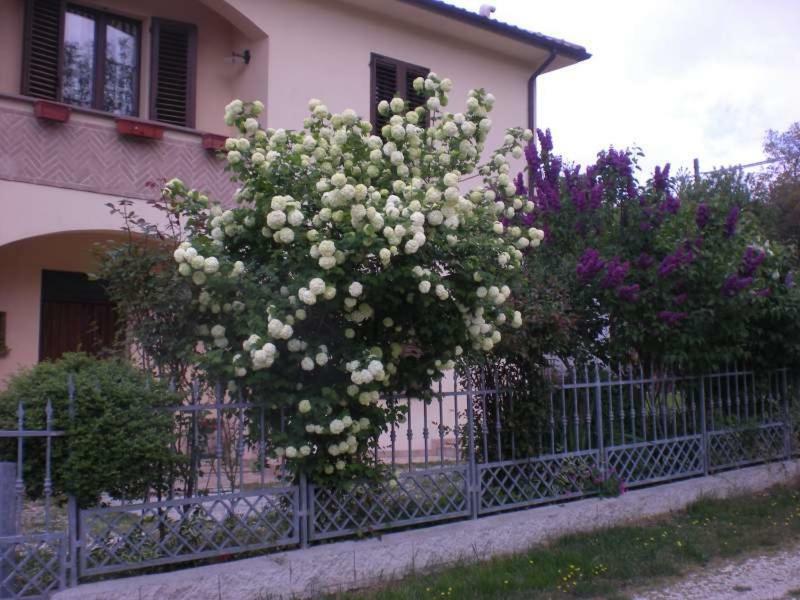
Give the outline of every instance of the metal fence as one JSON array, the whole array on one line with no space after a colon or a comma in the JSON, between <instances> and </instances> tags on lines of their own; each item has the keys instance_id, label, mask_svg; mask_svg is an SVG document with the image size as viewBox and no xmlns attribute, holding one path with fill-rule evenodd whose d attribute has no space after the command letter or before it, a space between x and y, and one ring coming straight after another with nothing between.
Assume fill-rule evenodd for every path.
<instances>
[{"instance_id":1,"label":"metal fence","mask_svg":"<svg viewBox=\"0 0 800 600\"><path fill-rule=\"evenodd\" d=\"M97 506L79 509L74 500L52 506L50 450L64 435L54 429L50 405L40 429L31 428L20 405L17 429L0 432L4 442L13 441L17 447L12 501L18 509L13 535L0 537L0 597L36 598L82 579L167 565L305 545L312 542L470 517L612 491L617 484L627 487L647 485L790 457L800 452L800 407L797 374L784 369L762 374L734 367L698 377L660 370L594 364L578 367L559 365L546 370L542 385L530 391L497 386L491 372L451 375L436 385L430 402L404 397L384 398L386 409L401 415L380 438L374 457L395 472L386 480L332 488L303 478L288 485L281 464L269 458L271 432L284 426L286 417L260 403L248 402L217 387L209 396L196 384L184 405L175 408L175 450L186 456L190 469L173 481L168 492L144 498L104 498ZM26 444L35 440L46 461L42 501L33 507L25 498Z\"/></svg>"}]
</instances>

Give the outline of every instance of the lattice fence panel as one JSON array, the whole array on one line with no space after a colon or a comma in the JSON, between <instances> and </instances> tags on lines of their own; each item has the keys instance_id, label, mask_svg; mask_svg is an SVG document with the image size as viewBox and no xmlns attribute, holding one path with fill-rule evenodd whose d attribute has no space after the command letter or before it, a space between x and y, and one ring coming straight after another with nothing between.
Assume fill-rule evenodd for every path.
<instances>
[{"instance_id":1,"label":"lattice fence panel","mask_svg":"<svg viewBox=\"0 0 800 600\"><path fill-rule=\"evenodd\" d=\"M49 598L51 593L63 587L65 580L66 539L64 535L51 533L16 536L0 537L0 598L41 599Z\"/></svg>"},{"instance_id":2,"label":"lattice fence panel","mask_svg":"<svg viewBox=\"0 0 800 600\"><path fill-rule=\"evenodd\" d=\"M611 472L615 472L628 486L680 478L703 473L703 441L701 435L690 437L606 448L607 469Z\"/></svg>"},{"instance_id":3,"label":"lattice fence panel","mask_svg":"<svg viewBox=\"0 0 800 600\"><path fill-rule=\"evenodd\" d=\"M585 484L591 477L592 472L598 463L598 454L595 450L561 455L554 455L521 460L482 464L477 465L480 488L479 512L484 513L556 500L580 496L585 493Z\"/></svg>"},{"instance_id":4,"label":"lattice fence panel","mask_svg":"<svg viewBox=\"0 0 800 600\"><path fill-rule=\"evenodd\" d=\"M777 423L758 427L724 431L713 431L708 433L709 455L709 469L716 470L780 458L785 455L784 424Z\"/></svg>"},{"instance_id":5,"label":"lattice fence panel","mask_svg":"<svg viewBox=\"0 0 800 600\"><path fill-rule=\"evenodd\" d=\"M467 495L467 466L460 466L405 473L390 482L363 482L346 489L311 486L309 495L311 504L310 519L310 539L323 539L440 520L469 515Z\"/></svg>"},{"instance_id":6,"label":"lattice fence panel","mask_svg":"<svg viewBox=\"0 0 800 600\"><path fill-rule=\"evenodd\" d=\"M257 550L291 545L299 542L299 492L297 486L251 492L112 507L95 508L81 511L81 528L85 543L81 558L81 575L91 575Z\"/></svg>"}]
</instances>

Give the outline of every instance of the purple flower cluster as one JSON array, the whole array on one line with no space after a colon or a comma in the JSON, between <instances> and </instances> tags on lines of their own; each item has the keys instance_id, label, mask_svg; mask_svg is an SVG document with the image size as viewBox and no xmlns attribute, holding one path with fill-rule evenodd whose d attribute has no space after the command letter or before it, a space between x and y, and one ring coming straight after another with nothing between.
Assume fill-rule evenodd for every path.
<instances>
[{"instance_id":1,"label":"purple flower cluster","mask_svg":"<svg viewBox=\"0 0 800 600\"><path fill-rule=\"evenodd\" d=\"M659 166L655 167L653 182L653 186L656 191L663 192L667 190L669 183L670 164L666 163L662 170Z\"/></svg>"},{"instance_id":2,"label":"purple flower cluster","mask_svg":"<svg viewBox=\"0 0 800 600\"><path fill-rule=\"evenodd\" d=\"M673 215L677 213L680 207L680 199L677 197L669 193L668 192L666 196L659 208L662 213L673 214Z\"/></svg>"},{"instance_id":3,"label":"purple flower cluster","mask_svg":"<svg viewBox=\"0 0 800 600\"><path fill-rule=\"evenodd\" d=\"M560 211L561 205L560 201L559 180L561 172L562 162L559 157L550 155L553 147L551 134L549 130L545 133L537 129L537 133L543 152L549 159L544 163L538 153L533 139L524 150L525 155L532 181L531 187L528 191L530 200L536 199L539 208L545 212L549 211L556 212Z\"/></svg>"},{"instance_id":4,"label":"purple flower cluster","mask_svg":"<svg viewBox=\"0 0 800 600\"><path fill-rule=\"evenodd\" d=\"M739 270L740 275L747 277L749 276L753 276L758 268L766 258L766 254L761 250L752 246L748 246L745 251Z\"/></svg>"},{"instance_id":5,"label":"purple flower cluster","mask_svg":"<svg viewBox=\"0 0 800 600\"><path fill-rule=\"evenodd\" d=\"M600 258L600 254L595 248L587 248L579 260L576 266L576 273L580 282L586 283L593 279L604 267L606 263Z\"/></svg>"},{"instance_id":6,"label":"purple flower cluster","mask_svg":"<svg viewBox=\"0 0 800 600\"><path fill-rule=\"evenodd\" d=\"M741 291L745 289L751 285L753 281L753 276L748 276L732 275L727 277L723 284L721 292L724 297L732 297L736 295Z\"/></svg>"},{"instance_id":7,"label":"purple flower cluster","mask_svg":"<svg viewBox=\"0 0 800 600\"><path fill-rule=\"evenodd\" d=\"M683 266L690 264L694 258L693 247L690 242L686 242L675 250L672 254L667 255L661 262L658 269L658 275L663 278L668 276L675 271Z\"/></svg>"},{"instance_id":8,"label":"purple flower cluster","mask_svg":"<svg viewBox=\"0 0 800 600\"><path fill-rule=\"evenodd\" d=\"M736 232L737 225L739 220L740 210L739 206L732 206L729 211L725 221L724 228L724 234L726 238L732 237Z\"/></svg>"},{"instance_id":9,"label":"purple flower cluster","mask_svg":"<svg viewBox=\"0 0 800 600\"><path fill-rule=\"evenodd\" d=\"M689 316L686 312L678 312L665 310L657 313L658 319L662 321L669 326L673 326L677 325Z\"/></svg>"},{"instance_id":10,"label":"purple flower cluster","mask_svg":"<svg viewBox=\"0 0 800 600\"><path fill-rule=\"evenodd\" d=\"M587 173L593 177L595 173L607 174L621 179L625 182L627 187L626 191L629 197L635 198L637 194L633 172L633 163L628 152L622 151L618 151L612 147L607 151L600 152L594 169L590 173L587 167Z\"/></svg>"},{"instance_id":11,"label":"purple flower cluster","mask_svg":"<svg viewBox=\"0 0 800 600\"><path fill-rule=\"evenodd\" d=\"M630 269L630 263L627 261L622 261L619 257L614 257L605 264L606 274L601 282L601 286L606 289L611 288L616 288L622 284Z\"/></svg>"},{"instance_id":12,"label":"purple flower cluster","mask_svg":"<svg viewBox=\"0 0 800 600\"><path fill-rule=\"evenodd\" d=\"M640 292L640 284L631 284L629 285L623 285L617 288L617 295L621 300L629 302L634 302L638 301Z\"/></svg>"},{"instance_id":13,"label":"purple flower cluster","mask_svg":"<svg viewBox=\"0 0 800 600\"><path fill-rule=\"evenodd\" d=\"M521 196L526 196L528 192L527 188L524 181L524 174L521 172L519 172L514 181L515 185L515 191L516 195Z\"/></svg>"},{"instance_id":14,"label":"purple flower cluster","mask_svg":"<svg viewBox=\"0 0 800 600\"><path fill-rule=\"evenodd\" d=\"M697 207L696 212L695 219L698 229L703 230L707 226L711 219L711 210L709 206L704 203L700 203Z\"/></svg>"},{"instance_id":15,"label":"purple flower cluster","mask_svg":"<svg viewBox=\"0 0 800 600\"><path fill-rule=\"evenodd\" d=\"M643 270L647 270L655 264L655 259L650 255L646 253L641 253L637 259L635 265L638 269Z\"/></svg>"}]
</instances>

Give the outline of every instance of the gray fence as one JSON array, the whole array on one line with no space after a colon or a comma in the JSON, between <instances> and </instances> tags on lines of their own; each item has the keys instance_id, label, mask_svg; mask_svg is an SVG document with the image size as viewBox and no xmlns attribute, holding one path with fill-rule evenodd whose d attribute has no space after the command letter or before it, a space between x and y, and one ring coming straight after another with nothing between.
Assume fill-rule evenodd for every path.
<instances>
[{"instance_id":1,"label":"gray fence","mask_svg":"<svg viewBox=\"0 0 800 600\"><path fill-rule=\"evenodd\" d=\"M80 579L280 548L300 547L312 542L483 515L633 487L695 476L756 463L789 458L798 451L798 378L786 369L760 374L737 367L699 377L600 364L577 368L560 366L548 369L541 387L524 393L489 383L499 379L490 372L460 378L454 374L436 385L431 402L402 397L385 398L386 408L401 414L381 438L374 456L394 471L394 478L333 488L304 479L287 484L281 464L269 459L270 432L285 425L287 416L259 404L225 394L220 386L209 396L196 384L185 405L174 408L176 428L175 450L185 455L191 469L173 482L168 493L146 498L105 498L95 507L79 509L73 500L52 505L50 449L63 433L53 430L49 405L41 429L31 429L20 405L17 429L0 432L4 442L13 441L17 448L13 479L14 524L0 536L0 597L39 598ZM35 439L44 445L46 465L41 503L25 502L25 445Z\"/></svg>"}]
</instances>

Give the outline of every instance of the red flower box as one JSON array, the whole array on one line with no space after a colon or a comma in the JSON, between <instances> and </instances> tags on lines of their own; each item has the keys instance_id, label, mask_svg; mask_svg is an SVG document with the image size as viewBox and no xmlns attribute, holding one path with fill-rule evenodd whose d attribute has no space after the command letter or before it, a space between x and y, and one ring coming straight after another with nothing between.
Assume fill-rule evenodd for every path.
<instances>
[{"instance_id":1,"label":"red flower box","mask_svg":"<svg viewBox=\"0 0 800 600\"><path fill-rule=\"evenodd\" d=\"M143 122L130 119L116 118L117 131L122 135L158 140L163 139L164 128L154 123Z\"/></svg>"},{"instance_id":2,"label":"red flower box","mask_svg":"<svg viewBox=\"0 0 800 600\"><path fill-rule=\"evenodd\" d=\"M34 109L34 114L37 118L45 120L64 123L68 121L70 117L71 111L70 107L60 103L44 100L36 100L33 105Z\"/></svg>"},{"instance_id":3,"label":"red flower box","mask_svg":"<svg viewBox=\"0 0 800 600\"><path fill-rule=\"evenodd\" d=\"M207 133L202 135L202 145L204 149L211 151L218 151L224 149L226 138L227 137L215 134Z\"/></svg>"}]
</instances>

